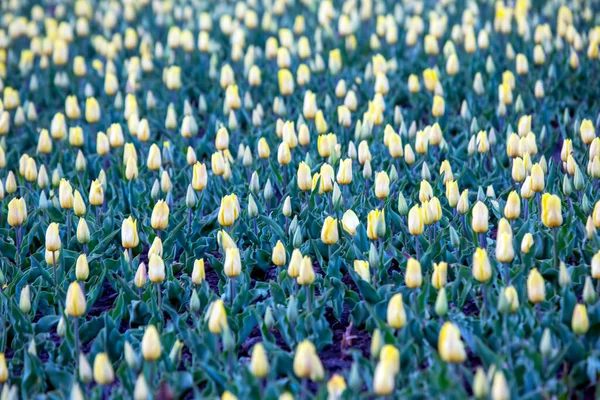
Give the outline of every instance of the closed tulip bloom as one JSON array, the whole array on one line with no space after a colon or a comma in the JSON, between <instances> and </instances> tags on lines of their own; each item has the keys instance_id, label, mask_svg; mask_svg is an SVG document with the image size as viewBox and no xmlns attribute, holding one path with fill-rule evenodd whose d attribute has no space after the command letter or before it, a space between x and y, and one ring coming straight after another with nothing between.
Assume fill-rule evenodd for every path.
<instances>
[{"instance_id":1,"label":"closed tulip bloom","mask_svg":"<svg viewBox=\"0 0 600 400\"><path fill-rule=\"evenodd\" d=\"M78 242L81 244L85 244L89 243L90 239L90 234L88 226L86 221L84 218L80 218L78 223L77 230L76 234Z\"/></svg>"},{"instance_id":2,"label":"closed tulip bloom","mask_svg":"<svg viewBox=\"0 0 600 400\"><path fill-rule=\"evenodd\" d=\"M154 361L159 359L162 351L161 347L160 338L158 331L154 325L148 325L143 335L141 347L142 353L144 360L149 361Z\"/></svg>"},{"instance_id":3,"label":"closed tulip bloom","mask_svg":"<svg viewBox=\"0 0 600 400\"><path fill-rule=\"evenodd\" d=\"M414 205L410 210L408 216L408 223L409 233L414 236L417 236L423 233L424 229L424 221L422 211L418 205Z\"/></svg>"},{"instance_id":4,"label":"closed tulip bloom","mask_svg":"<svg viewBox=\"0 0 600 400\"><path fill-rule=\"evenodd\" d=\"M109 359L107 353L102 352L97 354L94 360L93 372L94 380L97 384L103 386L107 386L111 384L114 380L114 371Z\"/></svg>"},{"instance_id":5,"label":"closed tulip bloom","mask_svg":"<svg viewBox=\"0 0 600 400\"><path fill-rule=\"evenodd\" d=\"M438 341L438 351L441 357L445 362L454 363L461 363L465 361L466 357L466 353L459 329L451 322L445 322L441 329Z\"/></svg>"},{"instance_id":6,"label":"closed tulip bloom","mask_svg":"<svg viewBox=\"0 0 600 400\"><path fill-rule=\"evenodd\" d=\"M19 307L20 311L24 314L28 314L31 310L31 300L30 287L31 286L27 285L22 288L20 295L19 302Z\"/></svg>"},{"instance_id":7,"label":"closed tulip bloom","mask_svg":"<svg viewBox=\"0 0 600 400\"><path fill-rule=\"evenodd\" d=\"M218 335L224 330L228 328L227 316L223 301L219 299L210 304L207 314L209 329L211 333Z\"/></svg>"},{"instance_id":8,"label":"closed tulip bloom","mask_svg":"<svg viewBox=\"0 0 600 400\"><path fill-rule=\"evenodd\" d=\"M225 159L223 158L223 154L220 152L216 152L212 154L211 159L211 166L213 173L217 176L222 176L225 172L226 167L225 164Z\"/></svg>"},{"instance_id":9,"label":"closed tulip bloom","mask_svg":"<svg viewBox=\"0 0 600 400\"><path fill-rule=\"evenodd\" d=\"M552 195L548 193L544 193L542 197L542 221L545 226L549 228L561 227L563 220L561 207L562 207L560 199L557 195Z\"/></svg>"},{"instance_id":10,"label":"closed tulip bloom","mask_svg":"<svg viewBox=\"0 0 600 400\"><path fill-rule=\"evenodd\" d=\"M333 168L330 164L324 163L320 169L320 179L319 194L327 193L333 190L333 185L335 181L335 174Z\"/></svg>"},{"instance_id":11,"label":"closed tulip bloom","mask_svg":"<svg viewBox=\"0 0 600 400\"><path fill-rule=\"evenodd\" d=\"M268 144L265 138L263 136L258 142L258 152L259 158L264 159L269 158L270 154L270 149Z\"/></svg>"},{"instance_id":12,"label":"closed tulip bloom","mask_svg":"<svg viewBox=\"0 0 600 400\"><path fill-rule=\"evenodd\" d=\"M387 311L387 322L389 326L393 329L400 329L405 325L406 321L406 314L403 303L402 294L398 293L393 295L388 304Z\"/></svg>"},{"instance_id":13,"label":"closed tulip bloom","mask_svg":"<svg viewBox=\"0 0 600 400\"><path fill-rule=\"evenodd\" d=\"M521 244L521 252L525 254L529 253L530 250L534 243L533 235L530 233L526 233L523 237Z\"/></svg>"},{"instance_id":14,"label":"closed tulip bloom","mask_svg":"<svg viewBox=\"0 0 600 400\"><path fill-rule=\"evenodd\" d=\"M459 214L464 215L468 213L469 207L468 193L468 189L464 189L461 193L459 200L457 204L457 210Z\"/></svg>"},{"instance_id":15,"label":"closed tulip bloom","mask_svg":"<svg viewBox=\"0 0 600 400\"><path fill-rule=\"evenodd\" d=\"M589 321L587 312L585 304L577 304L574 309L573 312L571 324L571 327L574 333L582 335L585 335L589 329Z\"/></svg>"},{"instance_id":16,"label":"closed tulip bloom","mask_svg":"<svg viewBox=\"0 0 600 400\"><path fill-rule=\"evenodd\" d=\"M486 282L491 278L492 272L491 266L486 249L477 248L473 256L473 276L477 281L482 282Z\"/></svg>"},{"instance_id":17,"label":"closed tulip bloom","mask_svg":"<svg viewBox=\"0 0 600 400\"><path fill-rule=\"evenodd\" d=\"M303 259L302 254L299 249L294 249L288 266L287 272L290 277L295 279L298 278L302 264Z\"/></svg>"},{"instance_id":18,"label":"closed tulip bloom","mask_svg":"<svg viewBox=\"0 0 600 400\"><path fill-rule=\"evenodd\" d=\"M82 197L78 190L74 190L74 196L73 209L76 216L81 217L85 215L86 211L86 207Z\"/></svg>"},{"instance_id":19,"label":"closed tulip bloom","mask_svg":"<svg viewBox=\"0 0 600 400\"><path fill-rule=\"evenodd\" d=\"M59 187L59 199L61 208L66 209L73 209L73 190L69 182L65 179L61 179Z\"/></svg>"},{"instance_id":20,"label":"closed tulip bloom","mask_svg":"<svg viewBox=\"0 0 600 400\"><path fill-rule=\"evenodd\" d=\"M250 371L256 378L261 379L265 378L269 372L270 367L266 352L262 343L258 343L253 347L250 365Z\"/></svg>"},{"instance_id":21,"label":"closed tulip bloom","mask_svg":"<svg viewBox=\"0 0 600 400\"><path fill-rule=\"evenodd\" d=\"M403 149L403 145L402 140L400 136L394 132L389 138L388 149L391 157L394 158L399 158L403 157L404 154Z\"/></svg>"},{"instance_id":22,"label":"closed tulip bloom","mask_svg":"<svg viewBox=\"0 0 600 400\"><path fill-rule=\"evenodd\" d=\"M108 137L106 134L102 132L98 132L96 140L96 151L98 155L103 156L107 155L110 150L110 145Z\"/></svg>"},{"instance_id":23,"label":"closed tulip bloom","mask_svg":"<svg viewBox=\"0 0 600 400\"><path fill-rule=\"evenodd\" d=\"M67 296L65 306L65 311L69 316L74 317L79 317L85 314L86 308L86 300L83 291L79 282L75 281L70 284L67 292Z\"/></svg>"},{"instance_id":24,"label":"closed tulip bloom","mask_svg":"<svg viewBox=\"0 0 600 400\"><path fill-rule=\"evenodd\" d=\"M531 188L534 192L538 193L543 191L545 187L544 172L540 165L537 163L532 166L531 172Z\"/></svg>"},{"instance_id":25,"label":"closed tulip bloom","mask_svg":"<svg viewBox=\"0 0 600 400\"><path fill-rule=\"evenodd\" d=\"M478 201L473 208L472 215L472 228L474 232L479 233L486 233L488 230L489 213L488 209L482 201Z\"/></svg>"},{"instance_id":26,"label":"closed tulip bloom","mask_svg":"<svg viewBox=\"0 0 600 400\"><path fill-rule=\"evenodd\" d=\"M432 110L432 116L436 118L442 117L445 113L445 102L443 97L436 95L435 95L433 99Z\"/></svg>"},{"instance_id":27,"label":"closed tulip bloom","mask_svg":"<svg viewBox=\"0 0 600 400\"><path fill-rule=\"evenodd\" d=\"M99 206L103 204L104 198L104 190L102 184L98 181L100 180L94 180L91 184L89 195L89 200L91 205L94 206Z\"/></svg>"},{"instance_id":28,"label":"closed tulip bloom","mask_svg":"<svg viewBox=\"0 0 600 400\"><path fill-rule=\"evenodd\" d=\"M207 183L207 173L205 164L198 163L197 161L194 165L193 169L192 186L194 190L198 191L202 191L206 187Z\"/></svg>"},{"instance_id":29,"label":"closed tulip bloom","mask_svg":"<svg viewBox=\"0 0 600 400\"><path fill-rule=\"evenodd\" d=\"M277 155L278 163L282 165L286 165L290 163L291 161L291 154L290 149L288 143L284 142L283 142L279 144Z\"/></svg>"},{"instance_id":30,"label":"closed tulip bloom","mask_svg":"<svg viewBox=\"0 0 600 400\"><path fill-rule=\"evenodd\" d=\"M215 140L215 145L217 149L218 150L223 151L229 148L229 134L228 130L224 127L221 127L217 132Z\"/></svg>"},{"instance_id":31,"label":"closed tulip bloom","mask_svg":"<svg viewBox=\"0 0 600 400\"><path fill-rule=\"evenodd\" d=\"M509 263L513 261L514 257L514 249L512 241L512 235L508 233L502 233L497 237L496 248L496 259L502 263Z\"/></svg>"},{"instance_id":32,"label":"closed tulip bloom","mask_svg":"<svg viewBox=\"0 0 600 400\"><path fill-rule=\"evenodd\" d=\"M88 279L89 275L89 267L87 259L87 257L85 254L81 254L78 258L76 264L76 277L78 281L85 281Z\"/></svg>"},{"instance_id":33,"label":"closed tulip bloom","mask_svg":"<svg viewBox=\"0 0 600 400\"><path fill-rule=\"evenodd\" d=\"M24 221L24 215L22 211L21 203L18 198L12 198L8 205L8 222L11 227L16 227L21 225Z\"/></svg>"},{"instance_id":34,"label":"closed tulip bloom","mask_svg":"<svg viewBox=\"0 0 600 400\"><path fill-rule=\"evenodd\" d=\"M453 208L457 207L458 203L460 199L460 194L457 181L452 180L446 183L446 196L449 206Z\"/></svg>"},{"instance_id":35,"label":"closed tulip bloom","mask_svg":"<svg viewBox=\"0 0 600 400\"><path fill-rule=\"evenodd\" d=\"M358 226L360 222L356 214L351 210L347 210L344 214L342 218L342 226L345 231L352 235L354 235Z\"/></svg>"},{"instance_id":36,"label":"closed tulip bloom","mask_svg":"<svg viewBox=\"0 0 600 400\"><path fill-rule=\"evenodd\" d=\"M204 259L202 258L194 261L192 274L191 278L193 283L197 285L200 285L205 279L205 274Z\"/></svg>"},{"instance_id":37,"label":"closed tulip bloom","mask_svg":"<svg viewBox=\"0 0 600 400\"><path fill-rule=\"evenodd\" d=\"M447 273L448 265L446 262L434 263L434 270L431 279L432 285L435 289L439 290L445 286L447 282Z\"/></svg>"},{"instance_id":38,"label":"closed tulip bloom","mask_svg":"<svg viewBox=\"0 0 600 400\"><path fill-rule=\"evenodd\" d=\"M237 248L227 248L225 255L225 261L223 266L225 274L230 278L234 278L240 275L241 271L241 261L239 249Z\"/></svg>"},{"instance_id":39,"label":"closed tulip bloom","mask_svg":"<svg viewBox=\"0 0 600 400\"><path fill-rule=\"evenodd\" d=\"M278 240L272 252L272 260L273 264L277 266L281 266L285 264L287 256L285 248L280 240Z\"/></svg>"},{"instance_id":40,"label":"closed tulip bloom","mask_svg":"<svg viewBox=\"0 0 600 400\"><path fill-rule=\"evenodd\" d=\"M491 396L492 400L510 400L510 389L507 382L504 374L500 370L494 374L491 391Z\"/></svg>"},{"instance_id":41,"label":"closed tulip bloom","mask_svg":"<svg viewBox=\"0 0 600 400\"><path fill-rule=\"evenodd\" d=\"M46 250L52 252L60 250L61 246L61 242L58 224L56 223L51 223L48 227L46 231L46 235L45 239L46 245Z\"/></svg>"},{"instance_id":42,"label":"closed tulip bloom","mask_svg":"<svg viewBox=\"0 0 600 400\"><path fill-rule=\"evenodd\" d=\"M322 229L321 235L321 239L324 243L328 245L332 245L337 243L339 238L338 229L337 219L333 218L329 216L325 220Z\"/></svg>"},{"instance_id":43,"label":"closed tulip bloom","mask_svg":"<svg viewBox=\"0 0 600 400\"><path fill-rule=\"evenodd\" d=\"M593 123L588 119L584 119L581 124L580 127L580 132L581 138L584 143L588 145L596 138L595 133L595 129Z\"/></svg>"},{"instance_id":44,"label":"closed tulip bloom","mask_svg":"<svg viewBox=\"0 0 600 400\"><path fill-rule=\"evenodd\" d=\"M344 377L336 373L331 378L328 382L327 385L328 396L328 400L340 400L347 387Z\"/></svg>"},{"instance_id":45,"label":"closed tulip bloom","mask_svg":"<svg viewBox=\"0 0 600 400\"><path fill-rule=\"evenodd\" d=\"M533 303L537 303L541 302L545 300L545 283L544 279L541 275L536 268L532 268L528 276L527 281L527 291L529 300Z\"/></svg>"},{"instance_id":46,"label":"closed tulip bloom","mask_svg":"<svg viewBox=\"0 0 600 400\"><path fill-rule=\"evenodd\" d=\"M219 224L223 226L231 226L235 222L239 215L239 205L237 197L234 193L230 195L227 195L222 198L219 212L218 217Z\"/></svg>"},{"instance_id":47,"label":"closed tulip bloom","mask_svg":"<svg viewBox=\"0 0 600 400\"><path fill-rule=\"evenodd\" d=\"M520 304L519 301L518 294L514 286L511 285L504 290L504 296L506 300L510 306L510 310L512 313L516 312Z\"/></svg>"},{"instance_id":48,"label":"closed tulip bloom","mask_svg":"<svg viewBox=\"0 0 600 400\"><path fill-rule=\"evenodd\" d=\"M507 202L504 209L504 214L507 219L513 220L519 218L520 214L520 204L521 202L517 191L512 190L508 197Z\"/></svg>"},{"instance_id":49,"label":"closed tulip bloom","mask_svg":"<svg viewBox=\"0 0 600 400\"><path fill-rule=\"evenodd\" d=\"M311 190L312 186L312 179L310 167L304 162L301 162L299 165L297 175L297 180L298 188L303 191Z\"/></svg>"},{"instance_id":50,"label":"closed tulip bloom","mask_svg":"<svg viewBox=\"0 0 600 400\"><path fill-rule=\"evenodd\" d=\"M369 262L367 261L359 260L355 260L353 265L354 269L354 270L361 278L362 279L368 282L370 282L371 278Z\"/></svg>"},{"instance_id":51,"label":"closed tulip bloom","mask_svg":"<svg viewBox=\"0 0 600 400\"><path fill-rule=\"evenodd\" d=\"M422 277L421 266L420 262L414 259L415 258L410 258L407 263L405 279L405 282L408 288L414 289L419 288L422 284Z\"/></svg>"},{"instance_id":52,"label":"closed tulip bloom","mask_svg":"<svg viewBox=\"0 0 600 400\"><path fill-rule=\"evenodd\" d=\"M385 214L384 210L373 210L369 212L368 216L367 235L370 240L375 240L379 239L377 232L377 225L381 219L385 220Z\"/></svg>"},{"instance_id":53,"label":"closed tulip bloom","mask_svg":"<svg viewBox=\"0 0 600 400\"><path fill-rule=\"evenodd\" d=\"M299 274L297 278L297 283L302 286L311 285L315 279L315 275L311 258L305 255L302 260L300 267Z\"/></svg>"},{"instance_id":54,"label":"closed tulip bloom","mask_svg":"<svg viewBox=\"0 0 600 400\"><path fill-rule=\"evenodd\" d=\"M337 174L337 180L338 184L342 185L346 185L351 183L353 178L352 165L352 158L346 158L348 159L341 160Z\"/></svg>"},{"instance_id":55,"label":"closed tulip bloom","mask_svg":"<svg viewBox=\"0 0 600 400\"><path fill-rule=\"evenodd\" d=\"M136 247L139 243L139 239L137 229L137 222L131 216L123 220L121 231L122 246L127 249Z\"/></svg>"},{"instance_id":56,"label":"closed tulip bloom","mask_svg":"<svg viewBox=\"0 0 600 400\"><path fill-rule=\"evenodd\" d=\"M378 199L385 199L389 195L390 187L390 179L385 171L382 171L376 174L375 183L375 193Z\"/></svg>"},{"instance_id":57,"label":"closed tulip bloom","mask_svg":"<svg viewBox=\"0 0 600 400\"><path fill-rule=\"evenodd\" d=\"M98 102L95 97L90 97L86 99L85 108L85 114L86 122L90 124L97 123L100 119L101 114L101 110Z\"/></svg>"},{"instance_id":58,"label":"closed tulip bloom","mask_svg":"<svg viewBox=\"0 0 600 400\"><path fill-rule=\"evenodd\" d=\"M280 69L278 72L278 80L280 93L284 96L291 95L294 91L294 81L293 74L287 69Z\"/></svg>"},{"instance_id":59,"label":"closed tulip bloom","mask_svg":"<svg viewBox=\"0 0 600 400\"><path fill-rule=\"evenodd\" d=\"M304 340L298 344L293 361L293 366L294 374L299 378L311 378L313 381L318 372L322 372L323 368L322 364L317 354L315 346L308 340Z\"/></svg>"},{"instance_id":60,"label":"closed tulip bloom","mask_svg":"<svg viewBox=\"0 0 600 400\"><path fill-rule=\"evenodd\" d=\"M159 200L155 205L152 212L151 219L151 225L153 229L159 230L163 230L167 227L169 219L169 207L165 201Z\"/></svg>"},{"instance_id":61,"label":"closed tulip bloom","mask_svg":"<svg viewBox=\"0 0 600 400\"><path fill-rule=\"evenodd\" d=\"M162 161L161 154L160 150L156 144L152 144L149 151L147 161L147 166L149 170L153 171L157 171L161 168L162 164Z\"/></svg>"},{"instance_id":62,"label":"closed tulip bloom","mask_svg":"<svg viewBox=\"0 0 600 400\"><path fill-rule=\"evenodd\" d=\"M165 275L165 265L162 257L157 254L151 254L149 261L148 268L148 275L151 282L156 283L160 283L164 281Z\"/></svg>"},{"instance_id":63,"label":"closed tulip bloom","mask_svg":"<svg viewBox=\"0 0 600 400\"><path fill-rule=\"evenodd\" d=\"M382 362L380 361L377 365L375 371L373 381L373 389L375 393L379 396L388 396L394 392L395 386L395 374L392 374L393 368L389 362Z\"/></svg>"}]
</instances>

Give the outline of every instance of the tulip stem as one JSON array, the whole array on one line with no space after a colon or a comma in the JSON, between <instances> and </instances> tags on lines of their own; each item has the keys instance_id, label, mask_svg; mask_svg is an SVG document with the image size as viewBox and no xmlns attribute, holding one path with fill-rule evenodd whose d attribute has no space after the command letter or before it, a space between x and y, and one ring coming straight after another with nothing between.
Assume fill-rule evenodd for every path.
<instances>
[{"instance_id":1,"label":"tulip stem","mask_svg":"<svg viewBox=\"0 0 600 400\"><path fill-rule=\"evenodd\" d=\"M78 317L74 317L73 320L74 337L75 345L75 360L76 372L78 371L79 367L79 359L80 345L79 324Z\"/></svg>"},{"instance_id":2,"label":"tulip stem","mask_svg":"<svg viewBox=\"0 0 600 400\"><path fill-rule=\"evenodd\" d=\"M419 236L417 235L414 236L415 244L415 249L417 260L420 260L421 256L421 252L419 240Z\"/></svg>"},{"instance_id":3,"label":"tulip stem","mask_svg":"<svg viewBox=\"0 0 600 400\"><path fill-rule=\"evenodd\" d=\"M162 295L161 291L160 284L156 284L157 302L158 311L159 317L161 312L161 308L162 298L161 300Z\"/></svg>"},{"instance_id":4,"label":"tulip stem","mask_svg":"<svg viewBox=\"0 0 600 400\"><path fill-rule=\"evenodd\" d=\"M308 395L308 383L307 378L302 378L301 394L301 398L302 400L306 400Z\"/></svg>"},{"instance_id":5,"label":"tulip stem","mask_svg":"<svg viewBox=\"0 0 600 400\"><path fill-rule=\"evenodd\" d=\"M130 275L133 271L133 264L132 249L130 248L127 249L128 253L128 265L129 267L126 277L130 276Z\"/></svg>"},{"instance_id":6,"label":"tulip stem","mask_svg":"<svg viewBox=\"0 0 600 400\"><path fill-rule=\"evenodd\" d=\"M69 243L71 239L71 212L72 211L68 210L66 212L66 216L67 234L67 242L66 247L68 248Z\"/></svg>"},{"instance_id":7,"label":"tulip stem","mask_svg":"<svg viewBox=\"0 0 600 400\"><path fill-rule=\"evenodd\" d=\"M510 264L508 263L503 263L504 269L505 284L508 285L510 284Z\"/></svg>"},{"instance_id":8,"label":"tulip stem","mask_svg":"<svg viewBox=\"0 0 600 400\"><path fill-rule=\"evenodd\" d=\"M560 262L559 263L558 244L558 229L553 227L552 231L553 231L554 251L554 264L556 271L557 269L558 271Z\"/></svg>"},{"instance_id":9,"label":"tulip stem","mask_svg":"<svg viewBox=\"0 0 600 400\"><path fill-rule=\"evenodd\" d=\"M234 300L236 295L235 278L233 277L231 278L230 279L230 296L231 306L233 307Z\"/></svg>"},{"instance_id":10,"label":"tulip stem","mask_svg":"<svg viewBox=\"0 0 600 400\"><path fill-rule=\"evenodd\" d=\"M20 256L21 252L21 230L22 230L21 226L17 226L15 230L16 253L15 258L16 265L20 270L20 266L21 258Z\"/></svg>"},{"instance_id":11,"label":"tulip stem","mask_svg":"<svg viewBox=\"0 0 600 400\"><path fill-rule=\"evenodd\" d=\"M485 319L487 308L487 286L485 282L483 282L481 288L482 286L482 307L481 311L483 315L483 319Z\"/></svg>"},{"instance_id":12,"label":"tulip stem","mask_svg":"<svg viewBox=\"0 0 600 400\"><path fill-rule=\"evenodd\" d=\"M188 208L187 228L187 235L189 236L191 232L192 214L192 208Z\"/></svg>"},{"instance_id":13,"label":"tulip stem","mask_svg":"<svg viewBox=\"0 0 600 400\"><path fill-rule=\"evenodd\" d=\"M307 308L307 312L310 314L312 310L312 300L311 289L310 285L305 285L304 288L306 296Z\"/></svg>"},{"instance_id":14,"label":"tulip stem","mask_svg":"<svg viewBox=\"0 0 600 400\"><path fill-rule=\"evenodd\" d=\"M55 290L58 291L57 273L56 258L56 252L54 251L52 251L53 269L53 274Z\"/></svg>"},{"instance_id":15,"label":"tulip stem","mask_svg":"<svg viewBox=\"0 0 600 400\"><path fill-rule=\"evenodd\" d=\"M486 238L485 233L480 233L479 236L479 242L480 248L485 249L486 249Z\"/></svg>"}]
</instances>

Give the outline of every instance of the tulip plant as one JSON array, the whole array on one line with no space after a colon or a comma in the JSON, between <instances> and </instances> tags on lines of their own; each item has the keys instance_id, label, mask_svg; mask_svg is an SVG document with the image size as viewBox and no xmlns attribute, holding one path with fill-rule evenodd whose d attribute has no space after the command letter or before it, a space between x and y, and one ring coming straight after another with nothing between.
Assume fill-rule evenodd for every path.
<instances>
[{"instance_id":1,"label":"tulip plant","mask_svg":"<svg viewBox=\"0 0 600 400\"><path fill-rule=\"evenodd\" d=\"M289 399L462 398L490 399L600 398L600 237L600 95L600 8L595 0L442 0L240 0L233 2L199 0L0 1L0 399Z\"/></svg>"}]
</instances>

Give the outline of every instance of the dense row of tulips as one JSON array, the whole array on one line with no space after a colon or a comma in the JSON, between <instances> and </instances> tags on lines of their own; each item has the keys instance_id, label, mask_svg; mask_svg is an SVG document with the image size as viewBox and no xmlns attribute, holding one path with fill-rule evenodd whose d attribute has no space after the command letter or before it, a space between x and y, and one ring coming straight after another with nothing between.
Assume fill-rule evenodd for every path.
<instances>
[{"instance_id":1,"label":"dense row of tulips","mask_svg":"<svg viewBox=\"0 0 600 400\"><path fill-rule=\"evenodd\" d=\"M594 1L322 0L248 0L232 2L150 0L41 2L4 1L0 21L0 400L35 398L219 398L223 399L392 398L593 398L600 373L600 244L597 231L600 226L600 156L598 82L599 70L600 10Z\"/></svg>"}]
</instances>

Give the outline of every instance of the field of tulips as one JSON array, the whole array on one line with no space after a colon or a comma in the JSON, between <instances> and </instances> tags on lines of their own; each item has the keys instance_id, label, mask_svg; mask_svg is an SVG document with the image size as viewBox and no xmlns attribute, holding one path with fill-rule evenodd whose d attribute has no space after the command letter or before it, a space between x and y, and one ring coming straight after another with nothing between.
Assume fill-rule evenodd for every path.
<instances>
[{"instance_id":1,"label":"field of tulips","mask_svg":"<svg viewBox=\"0 0 600 400\"><path fill-rule=\"evenodd\" d=\"M384 398L599 399L600 357L600 137L600 2L592 0L217 0L4 0L0 6L0 400L33 399L365 399Z\"/></svg>"}]
</instances>

